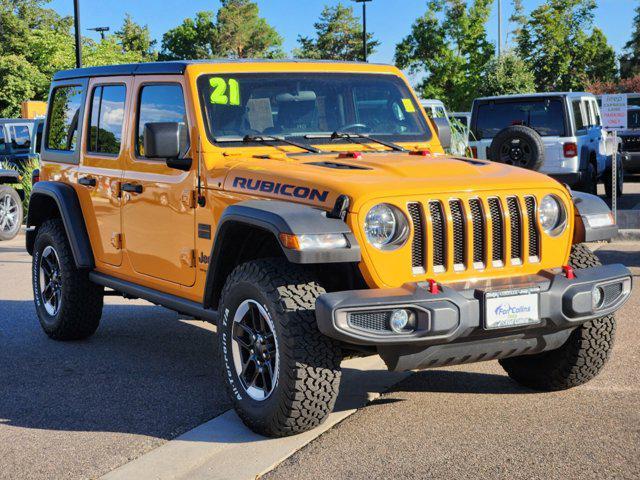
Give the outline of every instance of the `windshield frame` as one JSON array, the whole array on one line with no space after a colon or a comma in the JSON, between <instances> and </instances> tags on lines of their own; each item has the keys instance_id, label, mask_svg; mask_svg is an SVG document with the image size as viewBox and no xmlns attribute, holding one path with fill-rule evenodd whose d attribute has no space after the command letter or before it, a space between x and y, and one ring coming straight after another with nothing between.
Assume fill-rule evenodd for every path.
<instances>
[{"instance_id":1,"label":"windshield frame","mask_svg":"<svg viewBox=\"0 0 640 480\"><path fill-rule=\"evenodd\" d=\"M393 134L389 135L372 132L351 131L344 133L362 134L367 135L393 143L428 143L432 141L435 134L432 130L429 122L425 117L418 98L410 85L400 76L393 73L371 72L362 71L358 72L294 70L290 71L262 72L245 71L237 72L230 71L218 72L202 72L195 79L196 95L200 104L200 113L208 141L213 145L223 148L265 147L265 143L255 142L220 141L221 138L231 138L231 135L216 135L210 125L208 117L206 92L201 83L201 79L218 76L238 78L249 77L279 77L289 78L294 75L320 77L350 76L361 77L392 77L406 90L415 108L417 123L424 133L420 135L411 135ZM259 136L281 137L310 145L336 145L353 144L343 138L331 138L332 131L320 131L318 132L305 132L295 135L278 133L274 134L255 134ZM327 138L305 138L306 135L327 135ZM278 141L274 140L273 148L278 148ZM280 141L282 146L286 146L285 142ZM377 143L372 139L370 143ZM322 153L327 153L323 149Z\"/></svg>"}]
</instances>

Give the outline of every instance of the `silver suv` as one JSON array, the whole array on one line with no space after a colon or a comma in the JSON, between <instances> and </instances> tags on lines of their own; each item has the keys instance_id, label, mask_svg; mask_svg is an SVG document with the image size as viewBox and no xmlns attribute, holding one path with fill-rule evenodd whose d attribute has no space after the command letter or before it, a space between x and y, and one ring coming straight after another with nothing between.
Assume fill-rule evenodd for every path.
<instances>
[{"instance_id":1,"label":"silver suv","mask_svg":"<svg viewBox=\"0 0 640 480\"><path fill-rule=\"evenodd\" d=\"M611 157L606 155L602 146L606 132L602 131L600 112L595 95L583 92L559 92L553 93L512 95L478 98L473 103L470 127L470 146L475 157L514 165L539 170L574 188L590 193L596 193L598 182L604 182L607 195L611 197ZM620 162L618 168L618 191L621 195L623 173Z\"/></svg>"}]
</instances>

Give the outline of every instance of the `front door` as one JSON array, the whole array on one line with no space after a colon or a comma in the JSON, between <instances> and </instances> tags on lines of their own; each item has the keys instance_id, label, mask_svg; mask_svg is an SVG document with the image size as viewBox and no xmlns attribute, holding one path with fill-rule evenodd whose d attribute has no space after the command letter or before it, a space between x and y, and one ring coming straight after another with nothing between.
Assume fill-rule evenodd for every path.
<instances>
[{"instance_id":1,"label":"front door","mask_svg":"<svg viewBox=\"0 0 640 480\"><path fill-rule=\"evenodd\" d=\"M78 172L78 190L88 229L94 241L94 255L97 262L120 267L122 261L122 236L119 188L124 166L124 150L123 133L125 126L126 112L131 103L132 80L120 77L94 79L90 82L85 110L87 114L86 118L81 162Z\"/></svg>"},{"instance_id":2,"label":"front door","mask_svg":"<svg viewBox=\"0 0 640 480\"><path fill-rule=\"evenodd\" d=\"M195 209L193 194L196 184L195 161L193 170L186 172L170 168L166 164L166 159L147 158L144 151L144 127L146 123L163 122L178 122L181 126L181 155L190 156L189 125L193 125L193 119L188 118L185 102L185 87L182 77L167 78L163 76L161 81L154 82L150 77L137 77L134 82L136 113L131 118L135 123L131 129L131 145L128 152L122 186L122 213L124 244L131 266L136 273L177 284L189 286L195 284Z\"/></svg>"}]
</instances>

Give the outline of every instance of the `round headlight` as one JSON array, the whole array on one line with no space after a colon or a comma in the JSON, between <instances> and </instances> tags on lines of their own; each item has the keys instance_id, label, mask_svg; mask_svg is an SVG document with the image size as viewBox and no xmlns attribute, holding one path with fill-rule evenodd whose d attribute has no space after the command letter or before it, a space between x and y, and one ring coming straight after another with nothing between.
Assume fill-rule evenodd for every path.
<instances>
[{"instance_id":1,"label":"round headlight","mask_svg":"<svg viewBox=\"0 0 640 480\"><path fill-rule=\"evenodd\" d=\"M406 219L402 212L395 207L387 204L378 204L371 208L366 216L364 228L367 239L375 248L386 249L392 248L402 245L406 239L408 228Z\"/></svg>"},{"instance_id":2,"label":"round headlight","mask_svg":"<svg viewBox=\"0 0 640 480\"><path fill-rule=\"evenodd\" d=\"M558 235L563 230L566 223L566 214L563 206L559 200L553 195L547 195L541 200L538 212L539 221L542 228L548 235Z\"/></svg>"}]
</instances>

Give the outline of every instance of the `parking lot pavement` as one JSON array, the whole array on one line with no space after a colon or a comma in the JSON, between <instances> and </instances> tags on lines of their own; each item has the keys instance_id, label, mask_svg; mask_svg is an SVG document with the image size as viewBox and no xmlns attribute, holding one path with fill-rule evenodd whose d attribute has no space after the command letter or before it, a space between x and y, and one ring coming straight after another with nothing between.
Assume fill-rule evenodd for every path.
<instances>
[{"instance_id":1,"label":"parking lot pavement","mask_svg":"<svg viewBox=\"0 0 640 480\"><path fill-rule=\"evenodd\" d=\"M230 408L223 391L213 379L218 374L214 360L216 344L211 326L199 321L178 320L177 314L141 301L134 302L107 297L102 323L97 333L87 341L65 343L52 341L41 332L33 306L30 282L30 258L24 249L24 237L20 236L13 241L0 243L0 479L95 478L144 453Z\"/></svg>"},{"instance_id":2,"label":"parking lot pavement","mask_svg":"<svg viewBox=\"0 0 640 480\"><path fill-rule=\"evenodd\" d=\"M638 314L640 307L639 267L640 263L640 244L623 244L622 252L618 251L620 244L599 245L598 253L606 264L625 259L635 269L636 285L632 298L618 315L617 338L612 358L600 376L584 386L563 392L539 393L518 386L507 377L497 362L490 362L419 372L400 383L387 393L299 451L263 478L267 480L292 479L348 479L393 478L418 479L432 478L587 479L640 479L640 354L640 333Z\"/></svg>"},{"instance_id":3,"label":"parking lot pavement","mask_svg":"<svg viewBox=\"0 0 640 480\"><path fill-rule=\"evenodd\" d=\"M627 175L624 181L623 192L623 196L617 199L617 205L618 209L625 209L627 210L640 209L640 175ZM611 202L605 198L605 194L604 185L598 185L598 193L611 207Z\"/></svg>"}]
</instances>

